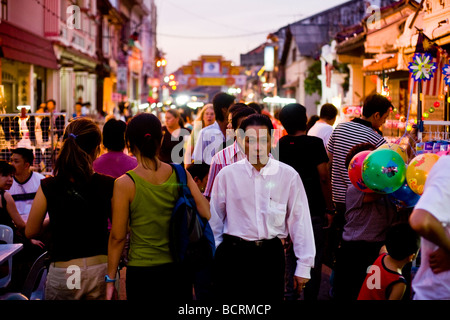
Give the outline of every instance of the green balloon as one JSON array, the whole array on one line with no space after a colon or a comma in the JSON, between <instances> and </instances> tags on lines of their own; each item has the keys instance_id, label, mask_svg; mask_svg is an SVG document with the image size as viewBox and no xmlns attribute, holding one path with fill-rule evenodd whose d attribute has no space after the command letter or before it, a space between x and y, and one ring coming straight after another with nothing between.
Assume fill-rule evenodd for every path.
<instances>
[{"instance_id":1,"label":"green balloon","mask_svg":"<svg viewBox=\"0 0 450 320\"><path fill-rule=\"evenodd\" d=\"M400 154L395 151L388 149L378 149L373 151L367 156L363 162L362 171L362 178L367 187L378 193L387 194L394 192L400 188L405 180L406 176L406 165Z\"/></svg>"}]
</instances>

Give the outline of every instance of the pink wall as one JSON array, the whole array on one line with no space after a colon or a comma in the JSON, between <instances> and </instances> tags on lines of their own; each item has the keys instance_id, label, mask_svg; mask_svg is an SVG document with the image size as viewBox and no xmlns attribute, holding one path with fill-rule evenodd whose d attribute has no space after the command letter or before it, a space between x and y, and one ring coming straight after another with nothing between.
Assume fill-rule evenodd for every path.
<instances>
[{"instance_id":1,"label":"pink wall","mask_svg":"<svg viewBox=\"0 0 450 320\"><path fill-rule=\"evenodd\" d=\"M8 21L13 24L21 28L43 37L44 35L44 10L42 6L44 0L39 1L42 4L39 4L34 0L16 0L12 1L8 1Z\"/></svg>"}]
</instances>

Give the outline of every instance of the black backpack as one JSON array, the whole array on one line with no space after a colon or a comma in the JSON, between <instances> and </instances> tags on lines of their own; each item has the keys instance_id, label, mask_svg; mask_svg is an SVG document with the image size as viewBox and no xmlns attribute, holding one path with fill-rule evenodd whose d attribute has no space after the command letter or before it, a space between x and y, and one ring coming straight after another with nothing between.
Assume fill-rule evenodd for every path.
<instances>
[{"instance_id":1,"label":"black backpack","mask_svg":"<svg viewBox=\"0 0 450 320\"><path fill-rule=\"evenodd\" d=\"M175 262L183 263L186 267L197 270L207 266L212 262L215 251L215 242L212 230L207 220L199 215L194 199L187 185L187 177L186 172L183 166L178 164L171 164L177 175L180 196L175 205L172 214L170 222L169 241L170 250Z\"/></svg>"}]
</instances>

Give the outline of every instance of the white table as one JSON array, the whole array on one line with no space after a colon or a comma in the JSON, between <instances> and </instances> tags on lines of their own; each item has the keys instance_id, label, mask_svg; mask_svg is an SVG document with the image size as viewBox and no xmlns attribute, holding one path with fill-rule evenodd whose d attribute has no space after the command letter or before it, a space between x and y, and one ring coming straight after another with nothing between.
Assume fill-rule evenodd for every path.
<instances>
[{"instance_id":1,"label":"white table","mask_svg":"<svg viewBox=\"0 0 450 320\"><path fill-rule=\"evenodd\" d=\"M3 262L8 260L8 258L20 251L23 247L23 244L19 243L15 244L0 244L0 264L4 263Z\"/></svg>"}]
</instances>

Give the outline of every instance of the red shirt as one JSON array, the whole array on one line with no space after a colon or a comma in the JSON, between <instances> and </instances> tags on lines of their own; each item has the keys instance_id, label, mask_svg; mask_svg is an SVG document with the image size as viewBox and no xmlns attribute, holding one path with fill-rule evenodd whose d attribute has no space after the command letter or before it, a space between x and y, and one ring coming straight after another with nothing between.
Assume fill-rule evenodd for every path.
<instances>
[{"instance_id":1,"label":"red shirt","mask_svg":"<svg viewBox=\"0 0 450 320\"><path fill-rule=\"evenodd\" d=\"M385 253L379 256L369 270L359 293L358 300L387 300L391 291L391 287L398 282L402 282L406 284L406 280L401 274L391 270L387 268L384 262L384 258L388 255Z\"/></svg>"}]
</instances>

